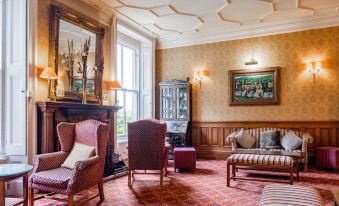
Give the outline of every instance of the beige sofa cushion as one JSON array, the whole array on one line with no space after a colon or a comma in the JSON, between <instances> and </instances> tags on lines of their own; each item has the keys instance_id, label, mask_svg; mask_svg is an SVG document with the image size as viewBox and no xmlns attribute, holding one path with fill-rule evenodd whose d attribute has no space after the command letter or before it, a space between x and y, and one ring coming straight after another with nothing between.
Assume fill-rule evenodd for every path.
<instances>
[{"instance_id":1,"label":"beige sofa cushion","mask_svg":"<svg viewBox=\"0 0 339 206\"><path fill-rule=\"evenodd\" d=\"M285 150L294 150L298 148L302 145L302 139L298 136L296 135L294 131L289 131L287 134L282 137L280 142L282 146Z\"/></svg>"},{"instance_id":2,"label":"beige sofa cushion","mask_svg":"<svg viewBox=\"0 0 339 206\"><path fill-rule=\"evenodd\" d=\"M241 129L238 134L235 135L235 138L238 144L244 148L248 149L253 147L256 141L255 137L254 137L246 131L243 129Z\"/></svg>"}]
</instances>

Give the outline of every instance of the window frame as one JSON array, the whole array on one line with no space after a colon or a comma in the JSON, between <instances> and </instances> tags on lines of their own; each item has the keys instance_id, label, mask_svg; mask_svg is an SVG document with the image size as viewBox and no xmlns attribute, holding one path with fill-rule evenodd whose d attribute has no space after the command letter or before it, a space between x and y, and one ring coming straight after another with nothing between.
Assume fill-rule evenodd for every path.
<instances>
[{"instance_id":1,"label":"window frame","mask_svg":"<svg viewBox=\"0 0 339 206\"><path fill-rule=\"evenodd\" d=\"M126 95L127 93L131 93L136 96L135 97L135 103L133 103L133 110L135 110L134 118L139 120L140 100L139 102L140 88L139 82L140 80L140 48L136 46L132 45L127 42L121 40L117 40L117 54L118 54L118 49L120 45L121 53L120 60L118 59L118 55L117 56L117 62L121 61L121 70L120 77L117 76L121 83L122 89L117 91L117 93L121 92L123 95L123 105L118 105L123 107L118 113L121 111L123 112L124 124L124 134L118 134L118 131L117 134L117 142L127 140L128 133L127 122L126 100ZM134 81L133 88L135 89L124 89L124 74L123 69L124 71L123 60L124 56L123 55L123 47L134 50L135 54L135 64L133 70L134 75L133 83ZM118 67L117 69L117 74L118 76Z\"/></svg>"}]
</instances>

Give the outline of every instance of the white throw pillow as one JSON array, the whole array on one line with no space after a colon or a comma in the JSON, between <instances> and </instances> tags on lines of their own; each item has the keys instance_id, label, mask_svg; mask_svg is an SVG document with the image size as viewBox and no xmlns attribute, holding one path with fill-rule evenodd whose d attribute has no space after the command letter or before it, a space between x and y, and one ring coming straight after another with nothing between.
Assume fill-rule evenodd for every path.
<instances>
[{"instance_id":1,"label":"white throw pillow","mask_svg":"<svg viewBox=\"0 0 339 206\"><path fill-rule=\"evenodd\" d=\"M294 131L291 130L285 135L281 138L280 142L282 146L285 150L294 150L299 148L302 144L302 139L298 136L296 135Z\"/></svg>"},{"instance_id":2,"label":"white throw pillow","mask_svg":"<svg viewBox=\"0 0 339 206\"><path fill-rule=\"evenodd\" d=\"M95 147L75 142L71 152L70 153L64 162L61 166L61 167L65 167L71 169L73 169L77 161L82 161L94 156L95 152Z\"/></svg>"},{"instance_id":3,"label":"white throw pillow","mask_svg":"<svg viewBox=\"0 0 339 206\"><path fill-rule=\"evenodd\" d=\"M256 141L255 137L254 137L243 129L241 129L239 133L235 136L235 138L238 144L240 144L243 148L248 149L252 148Z\"/></svg>"}]
</instances>

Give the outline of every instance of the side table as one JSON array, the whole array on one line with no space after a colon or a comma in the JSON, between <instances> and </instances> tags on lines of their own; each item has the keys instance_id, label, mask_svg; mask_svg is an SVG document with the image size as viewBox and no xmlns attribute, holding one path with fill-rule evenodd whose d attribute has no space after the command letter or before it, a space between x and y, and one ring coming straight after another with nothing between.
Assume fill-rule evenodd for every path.
<instances>
[{"instance_id":1,"label":"side table","mask_svg":"<svg viewBox=\"0 0 339 206\"><path fill-rule=\"evenodd\" d=\"M0 204L1 206L6 205L17 205L22 204L25 206L29 205L28 204L28 174L32 169L33 167L29 165L23 164L0 164ZM18 198L6 198L6 193L5 188L6 182L16 179L22 177L23 179L23 197L22 199Z\"/></svg>"}]
</instances>

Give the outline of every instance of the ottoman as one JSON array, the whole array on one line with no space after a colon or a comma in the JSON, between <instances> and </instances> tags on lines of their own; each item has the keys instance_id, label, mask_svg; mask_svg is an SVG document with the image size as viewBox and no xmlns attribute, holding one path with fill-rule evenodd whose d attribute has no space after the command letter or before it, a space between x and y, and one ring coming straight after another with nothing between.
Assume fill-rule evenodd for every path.
<instances>
[{"instance_id":1,"label":"ottoman","mask_svg":"<svg viewBox=\"0 0 339 206\"><path fill-rule=\"evenodd\" d=\"M195 148L191 147L177 147L179 148L174 148L174 170L176 173L176 169L195 169L196 167L196 152Z\"/></svg>"},{"instance_id":2,"label":"ottoman","mask_svg":"<svg viewBox=\"0 0 339 206\"><path fill-rule=\"evenodd\" d=\"M330 168L335 170L339 169L339 148L337 147L318 147L316 150L316 166L319 168Z\"/></svg>"},{"instance_id":3,"label":"ottoman","mask_svg":"<svg viewBox=\"0 0 339 206\"><path fill-rule=\"evenodd\" d=\"M323 206L325 205L319 193L316 189L310 187L298 186L287 185L277 184L266 185L262 193L262 197L261 197L259 205L262 206L293 205L304 206Z\"/></svg>"}]
</instances>

